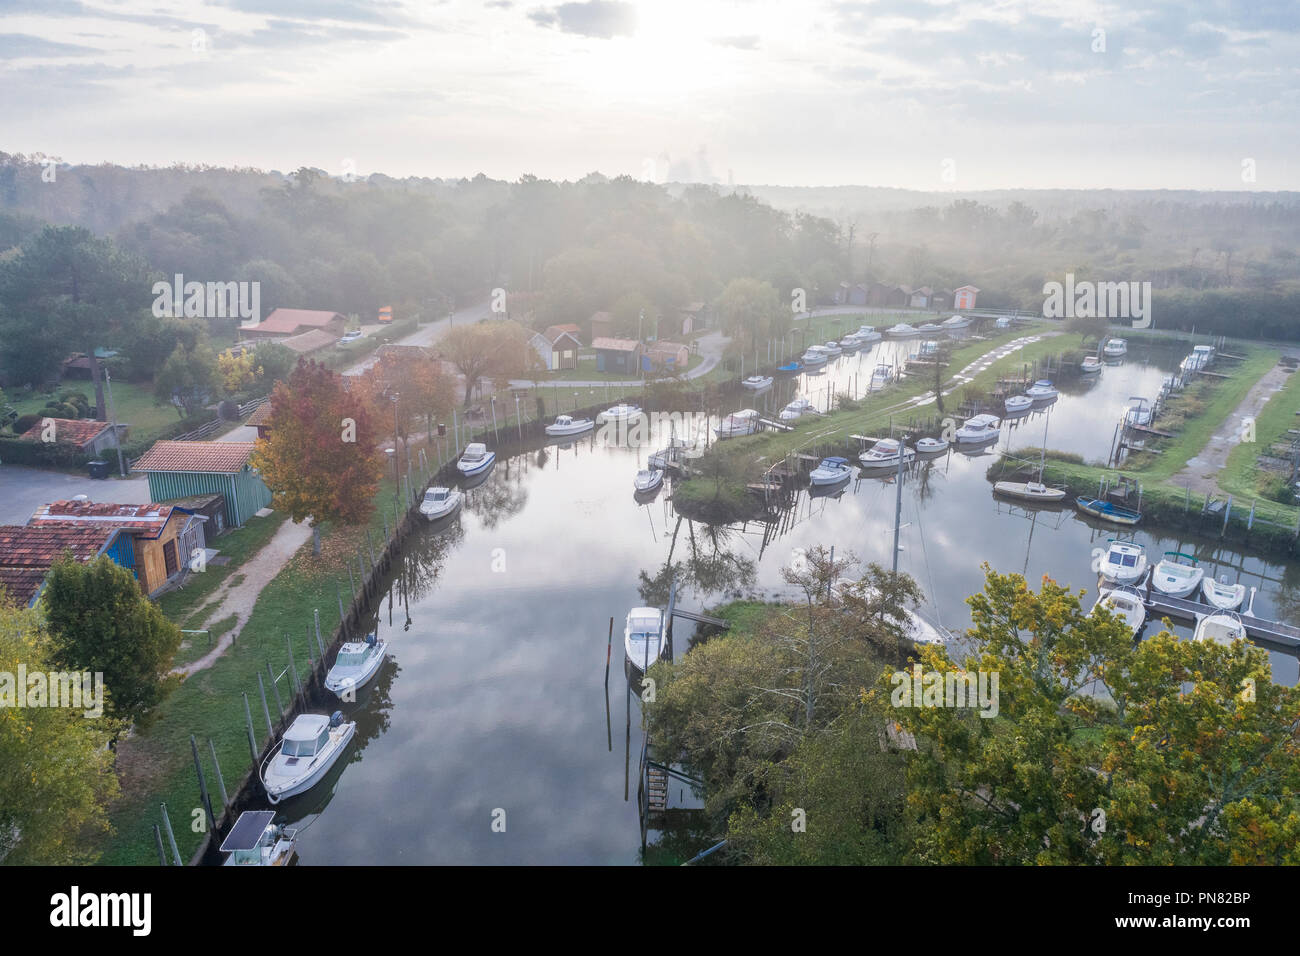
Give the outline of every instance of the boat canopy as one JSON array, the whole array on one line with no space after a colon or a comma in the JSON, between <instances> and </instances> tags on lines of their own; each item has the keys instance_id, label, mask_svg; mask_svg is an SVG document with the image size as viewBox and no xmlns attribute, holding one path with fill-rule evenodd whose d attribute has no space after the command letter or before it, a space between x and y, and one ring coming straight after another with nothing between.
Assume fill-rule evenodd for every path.
<instances>
[{"instance_id":1,"label":"boat canopy","mask_svg":"<svg viewBox=\"0 0 1300 956\"><path fill-rule=\"evenodd\" d=\"M475 460L485 457L487 453L486 445L482 443L472 443L467 445L462 456L464 459Z\"/></svg>"}]
</instances>

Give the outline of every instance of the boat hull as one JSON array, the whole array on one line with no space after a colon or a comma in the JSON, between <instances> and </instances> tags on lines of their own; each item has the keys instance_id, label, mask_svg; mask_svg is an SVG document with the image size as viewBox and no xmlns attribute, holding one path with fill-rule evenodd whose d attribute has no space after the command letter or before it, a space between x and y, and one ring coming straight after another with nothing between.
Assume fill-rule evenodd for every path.
<instances>
[{"instance_id":1,"label":"boat hull","mask_svg":"<svg viewBox=\"0 0 1300 956\"><path fill-rule=\"evenodd\" d=\"M356 730L356 722L348 722L341 725L342 734L331 745L329 750L319 756L299 776L276 771L276 762L279 758L279 747L271 762L272 769L269 780L265 774L262 781L269 801L274 805L290 797L305 793L322 780L346 749Z\"/></svg>"},{"instance_id":2,"label":"boat hull","mask_svg":"<svg viewBox=\"0 0 1300 956\"><path fill-rule=\"evenodd\" d=\"M1151 585L1154 590L1171 597L1185 598L1195 593L1201 586L1204 575L1203 571L1198 568L1188 575L1175 569L1182 566L1172 562L1161 561L1154 567L1151 578Z\"/></svg>"},{"instance_id":3,"label":"boat hull","mask_svg":"<svg viewBox=\"0 0 1300 956\"><path fill-rule=\"evenodd\" d=\"M1064 490L1044 486L1036 483L1008 482L1001 481L994 484L994 492L1002 496L1027 501L1053 504L1062 502L1068 495Z\"/></svg>"},{"instance_id":4,"label":"boat hull","mask_svg":"<svg viewBox=\"0 0 1300 956\"><path fill-rule=\"evenodd\" d=\"M453 515L460 509L463 500L459 495L447 503L437 506L432 506L421 503L420 512L431 523Z\"/></svg>"},{"instance_id":5,"label":"boat hull","mask_svg":"<svg viewBox=\"0 0 1300 956\"><path fill-rule=\"evenodd\" d=\"M333 667L326 677L325 684L326 689L341 697L347 695L350 690L355 697L355 692L366 685L376 676L386 659L387 647L386 642L382 641L377 644L378 650L372 655L365 668L356 675L341 676L336 674Z\"/></svg>"},{"instance_id":6,"label":"boat hull","mask_svg":"<svg viewBox=\"0 0 1300 956\"><path fill-rule=\"evenodd\" d=\"M1117 507L1106 502L1088 498L1076 498L1076 506L1078 510L1092 517L1108 522L1127 526L1136 525L1141 519L1140 513Z\"/></svg>"},{"instance_id":7,"label":"boat hull","mask_svg":"<svg viewBox=\"0 0 1300 956\"><path fill-rule=\"evenodd\" d=\"M1231 585L1205 578L1202 582L1202 594L1205 601L1216 609L1224 611L1235 611L1241 606L1246 597L1246 586L1241 584Z\"/></svg>"},{"instance_id":8,"label":"boat hull","mask_svg":"<svg viewBox=\"0 0 1300 956\"><path fill-rule=\"evenodd\" d=\"M489 453L487 457L480 462L472 463L467 463L462 460L457 462L457 468L461 475L466 477L470 477L486 473L494 465L496 458L495 453Z\"/></svg>"},{"instance_id":9,"label":"boat hull","mask_svg":"<svg viewBox=\"0 0 1300 956\"><path fill-rule=\"evenodd\" d=\"M557 437L566 437L585 433L594 429L595 425L595 421L588 421L583 425L560 426L552 425L546 426L545 432L548 436Z\"/></svg>"}]
</instances>

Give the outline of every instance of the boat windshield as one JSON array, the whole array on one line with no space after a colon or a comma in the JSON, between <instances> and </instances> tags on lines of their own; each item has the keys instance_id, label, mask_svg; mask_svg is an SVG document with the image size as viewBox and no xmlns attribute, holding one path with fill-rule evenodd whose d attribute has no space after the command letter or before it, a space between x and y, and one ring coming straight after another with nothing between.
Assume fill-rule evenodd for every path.
<instances>
[{"instance_id":1,"label":"boat windshield","mask_svg":"<svg viewBox=\"0 0 1300 956\"><path fill-rule=\"evenodd\" d=\"M342 667L355 667L363 664L366 656L364 651L358 651L356 652L340 652L336 659L335 666Z\"/></svg>"},{"instance_id":2,"label":"boat windshield","mask_svg":"<svg viewBox=\"0 0 1300 956\"><path fill-rule=\"evenodd\" d=\"M1109 557L1109 562L1121 567L1136 567L1138 556L1130 553L1118 553L1112 552Z\"/></svg>"},{"instance_id":3,"label":"boat windshield","mask_svg":"<svg viewBox=\"0 0 1300 956\"><path fill-rule=\"evenodd\" d=\"M307 757L312 756L316 753L318 741L314 740L309 740L297 741L286 738L283 743L282 750L282 754L287 757Z\"/></svg>"}]
</instances>

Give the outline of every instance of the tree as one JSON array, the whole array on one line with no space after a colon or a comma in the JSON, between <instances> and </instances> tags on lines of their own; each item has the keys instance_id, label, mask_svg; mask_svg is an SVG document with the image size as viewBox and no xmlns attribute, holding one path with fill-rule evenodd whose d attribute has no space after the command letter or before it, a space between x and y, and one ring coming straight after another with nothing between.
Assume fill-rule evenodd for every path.
<instances>
[{"instance_id":1,"label":"tree","mask_svg":"<svg viewBox=\"0 0 1300 956\"><path fill-rule=\"evenodd\" d=\"M313 361L301 360L287 382L279 382L272 391L268 438L258 440L251 461L272 491L275 506L287 512L295 523L309 519L313 532L313 554L320 555L320 523L326 520L355 524L367 519L374 510L374 499L384 468L384 454L378 444L381 431L369 402L360 394L346 390L339 375Z\"/></svg>"},{"instance_id":2,"label":"tree","mask_svg":"<svg viewBox=\"0 0 1300 956\"><path fill-rule=\"evenodd\" d=\"M751 278L738 278L731 281L718 299L717 309L730 336L738 340L743 336L749 338L749 352L757 349L760 339L772 337L783 314L782 304L775 288L769 283Z\"/></svg>"},{"instance_id":3,"label":"tree","mask_svg":"<svg viewBox=\"0 0 1300 956\"><path fill-rule=\"evenodd\" d=\"M422 417L425 421L427 432L433 432L434 419L443 418L455 405L455 384L436 361L412 351L383 351L364 376L363 387L382 423L396 416L400 440L407 440L414 424Z\"/></svg>"},{"instance_id":4,"label":"tree","mask_svg":"<svg viewBox=\"0 0 1300 956\"><path fill-rule=\"evenodd\" d=\"M1031 592L1020 574L998 575L986 566L985 591L970 598L976 652L959 664L933 645L921 653L926 671L998 674L997 715L985 719L969 709L941 706L899 707L899 722L917 737L919 748L908 765L909 812L916 827L920 859L933 863L1204 864L1300 862L1300 690L1273 684L1267 653L1244 642L1182 641L1165 631L1134 646L1127 625L1107 613L1084 614L1077 595L1045 577L1038 593ZM885 680L873 694L888 696Z\"/></svg>"},{"instance_id":5,"label":"tree","mask_svg":"<svg viewBox=\"0 0 1300 956\"><path fill-rule=\"evenodd\" d=\"M491 378L499 385L509 378L523 374L535 365L537 357L527 342L531 336L528 330L514 322L502 321L498 322L482 322L451 329L438 343L444 358L453 364L465 379L464 404L469 405L475 387L482 378Z\"/></svg>"},{"instance_id":6,"label":"tree","mask_svg":"<svg viewBox=\"0 0 1300 956\"><path fill-rule=\"evenodd\" d=\"M106 712L134 723L145 719L175 686L175 679L168 675L181 640L180 630L141 591L133 574L103 555L84 565L67 554L52 566L42 600L51 636L50 659L61 668L102 672L110 695Z\"/></svg>"},{"instance_id":7,"label":"tree","mask_svg":"<svg viewBox=\"0 0 1300 956\"><path fill-rule=\"evenodd\" d=\"M189 348L181 341L156 375L154 393L156 402L173 404L182 418L193 416L212 400L221 383L221 374L214 351L203 336Z\"/></svg>"},{"instance_id":8,"label":"tree","mask_svg":"<svg viewBox=\"0 0 1300 956\"><path fill-rule=\"evenodd\" d=\"M114 754L108 745L122 731L122 723L107 716L88 720L84 711L66 707L0 707L0 779L0 862L18 865L63 865L86 864L94 861L89 834L108 832L107 806L120 795L117 778L113 772ZM37 610L17 607L0 593L0 674L16 675L22 667L28 675L48 673L56 667L50 659L50 643Z\"/></svg>"},{"instance_id":9,"label":"tree","mask_svg":"<svg viewBox=\"0 0 1300 956\"><path fill-rule=\"evenodd\" d=\"M1107 317L1094 315L1090 316L1075 316L1065 321L1064 326L1067 331L1080 334L1081 338L1081 344L1086 342L1090 339L1098 342L1109 334L1109 321Z\"/></svg>"}]
</instances>

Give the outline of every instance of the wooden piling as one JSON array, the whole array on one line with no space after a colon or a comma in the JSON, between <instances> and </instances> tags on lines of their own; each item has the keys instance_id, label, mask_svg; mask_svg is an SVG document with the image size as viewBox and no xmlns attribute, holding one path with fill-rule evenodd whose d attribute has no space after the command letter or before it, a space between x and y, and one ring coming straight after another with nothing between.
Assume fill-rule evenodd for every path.
<instances>
[{"instance_id":1,"label":"wooden piling","mask_svg":"<svg viewBox=\"0 0 1300 956\"><path fill-rule=\"evenodd\" d=\"M159 864L166 867L167 863L165 852L162 841L160 827L155 823L152 828L155 839L155 844L159 859Z\"/></svg>"},{"instance_id":2,"label":"wooden piling","mask_svg":"<svg viewBox=\"0 0 1300 956\"><path fill-rule=\"evenodd\" d=\"M160 804L163 823L173 855L174 861L174 865L179 866L183 865L176 842L165 802Z\"/></svg>"},{"instance_id":3,"label":"wooden piling","mask_svg":"<svg viewBox=\"0 0 1300 956\"><path fill-rule=\"evenodd\" d=\"M257 769L259 752L258 750L255 731L251 714L251 709L246 692L242 694L245 708L250 752L253 767ZM259 684L261 680L261 676L259 671Z\"/></svg>"},{"instance_id":4,"label":"wooden piling","mask_svg":"<svg viewBox=\"0 0 1300 956\"><path fill-rule=\"evenodd\" d=\"M202 804L208 818L209 830L216 831L216 819L212 809L212 806L200 760L196 741L194 735L190 735L192 754L197 776Z\"/></svg>"},{"instance_id":5,"label":"wooden piling","mask_svg":"<svg viewBox=\"0 0 1300 956\"><path fill-rule=\"evenodd\" d=\"M228 810L230 807L230 800L224 783L224 779L220 768L214 741L209 736L208 740L211 757L213 761L215 774L218 786L218 792L222 800L223 809Z\"/></svg>"}]
</instances>

